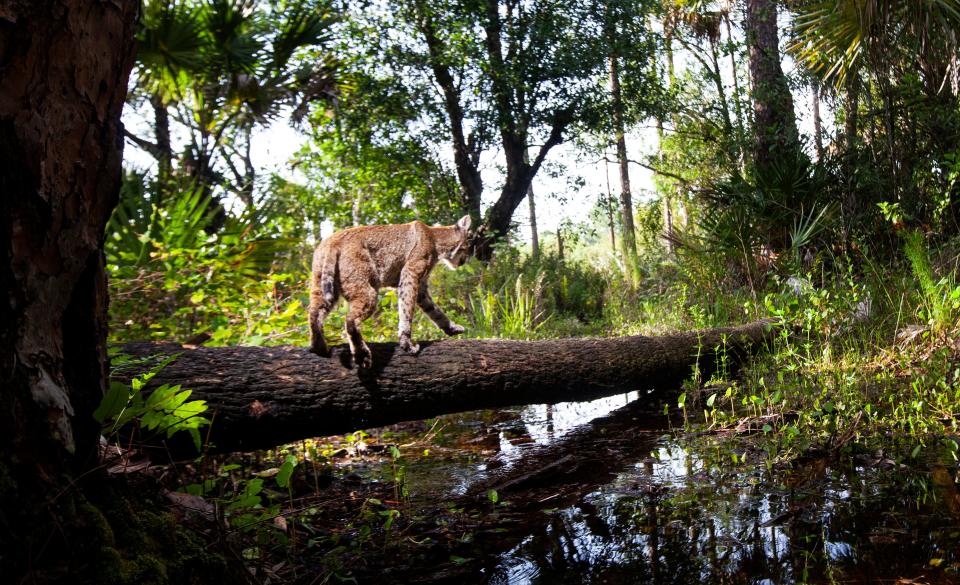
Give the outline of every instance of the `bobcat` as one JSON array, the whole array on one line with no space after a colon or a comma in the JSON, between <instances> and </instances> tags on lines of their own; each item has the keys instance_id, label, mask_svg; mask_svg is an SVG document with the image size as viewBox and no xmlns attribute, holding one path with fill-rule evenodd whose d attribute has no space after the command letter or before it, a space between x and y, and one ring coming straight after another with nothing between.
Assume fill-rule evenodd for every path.
<instances>
[{"instance_id":1,"label":"bobcat","mask_svg":"<svg viewBox=\"0 0 960 585\"><path fill-rule=\"evenodd\" d=\"M323 323L342 293L349 305L345 328L354 361L359 368L371 368L372 356L359 331L360 323L372 315L377 306L377 290L382 287L396 287L399 301L399 348L414 355L420 347L411 340L411 324L415 302L436 325L448 335L461 334L465 328L452 322L433 301L428 290L428 276L439 258L452 269L462 265L468 257L468 242L471 219L468 214L451 226L430 227L419 221L398 225L378 225L345 229L322 241L317 247L313 256L309 317L311 336L310 351L321 356L330 356L323 334Z\"/></svg>"}]
</instances>

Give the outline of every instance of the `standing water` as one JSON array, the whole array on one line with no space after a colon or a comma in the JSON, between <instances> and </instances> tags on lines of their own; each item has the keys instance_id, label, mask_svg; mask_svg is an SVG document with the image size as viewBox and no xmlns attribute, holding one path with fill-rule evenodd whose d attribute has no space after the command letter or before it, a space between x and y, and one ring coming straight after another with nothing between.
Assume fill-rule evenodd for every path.
<instances>
[{"instance_id":1,"label":"standing water","mask_svg":"<svg viewBox=\"0 0 960 585\"><path fill-rule=\"evenodd\" d=\"M527 583L960 583L960 498L955 483L956 467L933 463L905 465L887 458L882 451L809 460L787 468L766 463L751 446L750 438L671 432L676 426L653 395L633 393L590 402L532 406L443 418L444 436L460 455L413 458L404 464L411 513L462 535L448 549L450 562L418 561L416 554L384 576L396 582ZM438 501L459 514L435 516ZM478 509L476 514L458 513L464 508Z\"/></svg>"}]
</instances>

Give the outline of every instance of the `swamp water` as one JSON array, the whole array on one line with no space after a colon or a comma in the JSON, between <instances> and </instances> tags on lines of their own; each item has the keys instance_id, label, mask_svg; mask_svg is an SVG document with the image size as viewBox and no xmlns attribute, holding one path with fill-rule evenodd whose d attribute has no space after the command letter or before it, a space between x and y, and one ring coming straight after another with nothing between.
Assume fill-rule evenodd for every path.
<instances>
[{"instance_id":1,"label":"swamp water","mask_svg":"<svg viewBox=\"0 0 960 585\"><path fill-rule=\"evenodd\" d=\"M751 450L750 438L674 432L678 421L669 419L654 397L633 393L586 403L571 403L444 417L436 441L451 444L448 454L404 458L404 483L409 492L407 512L424 519L422 525L442 523L463 535L446 562L411 555L406 566L395 566L381 575L386 582L424 583L439 582L516 584L529 583L960 583L960 497L956 485L956 466L936 462L901 464L886 457L882 451L809 460L786 468L768 467L762 454ZM440 521L431 510L447 501L473 502L485 512L468 520L453 513Z\"/></svg>"}]
</instances>

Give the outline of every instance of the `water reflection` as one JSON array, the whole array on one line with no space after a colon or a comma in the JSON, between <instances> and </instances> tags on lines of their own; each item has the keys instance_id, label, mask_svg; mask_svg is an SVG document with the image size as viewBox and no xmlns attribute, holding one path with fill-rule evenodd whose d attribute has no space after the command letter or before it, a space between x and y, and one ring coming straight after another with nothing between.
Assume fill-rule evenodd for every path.
<instances>
[{"instance_id":1,"label":"water reflection","mask_svg":"<svg viewBox=\"0 0 960 585\"><path fill-rule=\"evenodd\" d=\"M801 484L788 487L789 479L770 476L765 469L725 469L696 448L671 440L657 450L658 457L628 467L609 483L583 497L577 504L554 512L511 550L497 556L487 567L490 583L748 583L849 582L960 583L960 522L947 511L943 498L918 499L925 478L906 482L902 471L864 466L814 464L818 471Z\"/></svg>"},{"instance_id":2,"label":"water reflection","mask_svg":"<svg viewBox=\"0 0 960 585\"><path fill-rule=\"evenodd\" d=\"M492 470L502 475L534 450L554 444L591 421L605 416L636 401L641 394L636 391L590 401L534 405L490 411L477 411L442 417L441 427L444 432L438 443L457 448L456 452L408 460L405 464L410 495L416 500L419 496L424 503L433 503L438 493L448 496L462 496L472 486L490 479Z\"/></svg>"},{"instance_id":3,"label":"water reflection","mask_svg":"<svg viewBox=\"0 0 960 585\"><path fill-rule=\"evenodd\" d=\"M474 535L454 553L464 564L443 563L443 574L419 567L417 583L453 579L461 583L532 584L597 583L722 584L849 583L960 583L960 494L956 486L956 464L936 463L927 468L905 467L883 458L849 456L809 461L790 470L768 469L761 459L754 464L731 463L731 454L741 456L751 445L713 436L662 436L670 424L661 405L645 394L634 393L580 404L571 403L472 413L446 418L444 436L455 456L406 460L411 505L425 510L441 501L474 507L492 487L511 503L475 524L472 520L457 533ZM496 507L487 502L479 507L487 514ZM550 468L560 460L562 469Z\"/></svg>"}]
</instances>

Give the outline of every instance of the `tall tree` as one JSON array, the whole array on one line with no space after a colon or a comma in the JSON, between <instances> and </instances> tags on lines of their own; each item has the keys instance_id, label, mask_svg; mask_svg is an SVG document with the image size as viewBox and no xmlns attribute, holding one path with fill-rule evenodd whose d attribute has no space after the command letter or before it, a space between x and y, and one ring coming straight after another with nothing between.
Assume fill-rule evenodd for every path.
<instances>
[{"instance_id":1,"label":"tall tree","mask_svg":"<svg viewBox=\"0 0 960 585\"><path fill-rule=\"evenodd\" d=\"M442 141L452 146L452 161L461 187L463 207L478 220L479 229L474 251L480 258L490 258L493 243L505 237L512 225L513 214L527 196L528 187L548 156L578 122L598 111L589 104L598 97L594 81L606 70L601 35L595 34L600 24L591 7L576 3L559 4L545 1L489 0L465 3L442 0L409 0L389 5L391 10L357 8L351 19L373 22L372 31L389 26L397 32L385 39L375 34L356 39L366 61L383 70L382 63L399 72L420 97L424 123L410 130L428 133L435 144ZM481 211L481 199L485 188L480 158L495 148L502 179L497 196L490 207Z\"/></svg>"},{"instance_id":2,"label":"tall tree","mask_svg":"<svg viewBox=\"0 0 960 585\"><path fill-rule=\"evenodd\" d=\"M819 84L817 80L812 80L810 84L811 92L811 100L813 116L814 132L814 142L818 161L822 161L824 157L824 151L822 123L820 104L821 99L820 94Z\"/></svg>"},{"instance_id":3,"label":"tall tree","mask_svg":"<svg viewBox=\"0 0 960 585\"><path fill-rule=\"evenodd\" d=\"M0 200L0 284L5 300L0 306L0 398L5 406L0 413L0 544L0 575L19 583L22 573L44 567L49 571L26 581L74 578L83 583L106 542L90 541L96 512L76 495L81 477L96 467L100 430L92 415L103 395L107 377L106 332L107 290L103 251L104 228L118 199L121 176L122 127L120 118L134 56L134 27L138 2L93 2L82 0L5 0L0 6L0 189L5 194Z\"/></svg>"},{"instance_id":4,"label":"tall tree","mask_svg":"<svg viewBox=\"0 0 960 585\"><path fill-rule=\"evenodd\" d=\"M454 150L454 160L470 213L477 216L483 186L479 169L480 152L495 135L504 158L505 176L498 198L486 212L474 250L482 260L490 257L493 243L506 236L514 212L526 196L528 187L549 153L562 139L588 95L578 82L594 74L603 62L597 59L586 36L575 38L574 29L590 22L588 10L574 5L560 6L543 2L530 3L490 0L464 5L416 0L408 7L426 51L425 59L442 94L446 123ZM480 39L474 44L458 35L457 28ZM537 142L541 142L530 162L526 162L528 149ZM464 95L468 89L479 101ZM472 121L472 131L465 130Z\"/></svg>"},{"instance_id":5,"label":"tall tree","mask_svg":"<svg viewBox=\"0 0 960 585\"><path fill-rule=\"evenodd\" d=\"M749 62L753 85L752 94L754 113L754 141L753 154L755 167L758 173L762 174L771 169L777 158L794 156L800 149L793 98L782 69L777 24L777 0L746 0L745 28L749 50Z\"/></svg>"},{"instance_id":6,"label":"tall tree","mask_svg":"<svg viewBox=\"0 0 960 585\"><path fill-rule=\"evenodd\" d=\"M633 212L632 197L629 174L629 160L627 154L625 135L624 107L620 83L619 56L612 50L608 57L609 67L609 82L611 98L613 128L620 182L621 242L626 273L631 282L635 284L638 280L638 262Z\"/></svg>"},{"instance_id":7,"label":"tall tree","mask_svg":"<svg viewBox=\"0 0 960 585\"><path fill-rule=\"evenodd\" d=\"M661 109L662 93L654 58L656 42L645 23L650 9L646 2L626 2L615 0L608 0L599 4L603 41L606 46L606 108L598 124L599 128L608 133L606 143L613 142L620 181L619 207L620 215L620 241L625 272L630 281L637 283L639 266L637 251L633 198L631 187L626 136L629 127Z\"/></svg>"}]
</instances>

